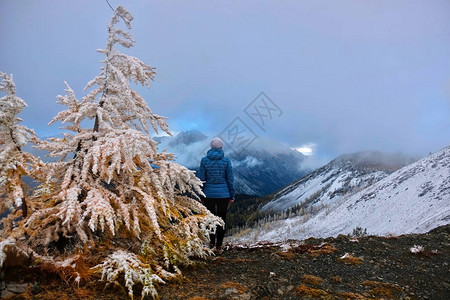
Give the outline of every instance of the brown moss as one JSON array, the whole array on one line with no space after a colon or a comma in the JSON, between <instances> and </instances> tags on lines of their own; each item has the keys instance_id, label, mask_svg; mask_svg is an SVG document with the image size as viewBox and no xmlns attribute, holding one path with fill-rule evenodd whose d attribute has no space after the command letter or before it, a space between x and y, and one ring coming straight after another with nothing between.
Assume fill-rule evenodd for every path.
<instances>
[{"instance_id":1,"label":"brown moss","mask_svg":"<svg viewBox=\"0 0 450 300\"><path fill-rule=\"evenodd\" d=\"M241 294L247 291L247 289L246 287L239 284L240 283L234 282L229 281L222 284L221 285L222 288L233 288L237 290L238 290L239 294Z\"/></svg>"},{"instance_id":2,"label":"brown moss","mask_svg":"<svg viewBox=\"0 0 450 300\"><path fill-rule=\"evenodd\" d=\"M358 293L346 292L340 292L336 294L339 298L350 299L368 299L362 295Z\"/></svg>"},{"instance_id":3,"label":"brown moss","mask_svg":"<svg viewBox=\"0 0 450 300\"><path fill-rule=\"evenodd\" d=\"M222 256L219 256L215 258L214 257L213 262L217 264L230 263L250 263L257 262L257 260L247 259L232 259L226 258Z\"/></svg>"},{"instance_id":4,"label":"brown moss","mask_svg":"<svg viewBox=\"0 0 450 300\"><path fill-rule=\"evenodd\" d=\"M342 283L342 278L338 276L334 276L330 278L332 282L333 281L335 283Z\"/></svg>"},{"instance_id":5,"label":"brown moss","mask_svg":"<svg viewBox=\"0 0 450 300\"><path fill-rule=\"evenodd\" d=\"M73 290L75 295L76 295L78 299L89 299L87 298L92 297L92 290L85 288L74 288Z\"/></svg>"},{"instance_id":6,"label":"brown moss","mask_svg":"<svg viewBox=\"0 0 450 300\"><path fill-rule=\"evenodd\" d=\"M301 278L303 282L308 283L306 284L317 285L322 285L323 281L323 279L319 277L312 275L303 275Z\"/></svg>"},{"instance_id":7,"label":"brown moss","mask_svg":"<svg viewBox=\"0 0 450 300\"><path fill-rule=\"evenodd\" d=\"M321 247L314 248L309 251L309 254L312 256L318 256L324 254L329 254L334 252L338 250L332 246L328 244L326 244Z\"/></svg>"},{"instance_id":8,"label":"brown moss","mask_svg":"<svg viewBox=\"0 0 450 300\"><path fill-rule=\"evenodd\" d=\"M279 251L277 252L276 253L276 254L285 259L290 260L294 259L295 258L295 254L291 251Z\"/></svg>"},{"instance_id":9,"label":"brown moss","mask_svg":"<svg viewBox=\"0 0 450 300\"><path fill-rule=\"evenodd\" d=\"M46 300L56 300L54 299L63 300L69 300L72 298L63 290L61 291L46 291L46 293L44 294L39 294L39 299ZM92 299L92 297L88 298L84 298L87 299Z\"/></svg>"},{"instance_id":10,"label":"brown moss","mask_svg":"<svg viewBox=\"0 0 450 300\"><path fill-rule=\"evenodd\" d=\"M320 289L311 288L303 284L296 288L295 293L296 294L300 296L304 296L311 297L317 299L326 299L330 298L331 300L331 295L330 295L326 292Z\"/></svg>"},{"instance_id":11,"label":"brown moss","mask_svg":"<svg viewBox=\"0 0 450 300\"><path fill-rule=\"evenodd\" d=\"M363 260L362 258L355 257L351 255L346 255L348 256L338 258L338 260L346 264L354 265L357 264L362 264Z\"/></svg>"},{"instance_id":12,"label":"brown moss","mask_svg":"<svg viewBox=\"0 0 450 300\"><path fill-rule=\"evenodd\" d=\"M324 243L320 245L307 244L303 244L296 247L289 251L291 251L295 253L302 253L300 254L306 253L310 254L312 256L317 256L323 254L328 254L332 253L338 249L335 248L328 243Z\"/></svg>"},{"instance_id":13,"label":"brown moss","mask_svg":"<svg viewBox=\"0 0 450 300\"><path fill-rule=\"evenodd\" d=\"M418 253L411 253L416 257L422 257L427 258L436 255L440 254L437 250L433 251L426 249L425 250L417 252Z\"/></svg>"},{"instance_id":14,"label":"brown moss","mask_svg":"<svg viewBox=\"0 0 450 300\"><path fill-rule=\"evenodd\" d=\"M231 259L229 260L235 263L250 263L257 262L257 260L249 259Z\"/></svg>"},{"instance_id":15,"label":"brown moss","mask_svg":"<svg viewBox=\"0 0 450 300\"><path fill-rule=\"evenodd\" d=\"M385 283L376 281L365 280L367 281L362 282L362 285L371 288L370 292L374 295L383 297L392 298L398 296L401 290L401 288L397 285L389 283Z\"/></svg>"}]
</instances>

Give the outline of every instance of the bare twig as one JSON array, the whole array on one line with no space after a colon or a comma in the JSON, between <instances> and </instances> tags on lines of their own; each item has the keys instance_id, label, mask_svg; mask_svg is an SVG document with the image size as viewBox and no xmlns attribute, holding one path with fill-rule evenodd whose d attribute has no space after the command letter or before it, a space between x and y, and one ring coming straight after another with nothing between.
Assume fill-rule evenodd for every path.
<instances>
[{"instance_id":1,"label":"bare twig","mask_svg":"<svg viewBox=\"0 0 450 300\"><path fill-rule=\"evenodd\" d=\"M107 3L114 13L114 10L112 6L111 5L108 0L106 0Z\"/></svg>"}]
</instances>

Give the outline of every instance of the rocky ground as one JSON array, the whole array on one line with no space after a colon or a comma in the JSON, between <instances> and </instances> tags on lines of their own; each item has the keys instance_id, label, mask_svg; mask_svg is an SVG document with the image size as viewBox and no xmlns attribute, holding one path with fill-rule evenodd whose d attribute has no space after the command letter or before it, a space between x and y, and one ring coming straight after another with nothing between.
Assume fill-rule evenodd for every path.
<instances>
[{"instance_id":1,"label":"rocky ground","mask_svg":"<svg viewBox=\"0 0 450 300\"><path fill-rule=\"evenodd\" d=\"M184 277L181 281L168 284L158 287L160 299L188 299L192 300L211 299L428 299L450 299L450 224L422 235L407 235L385 238L372 236L356 238L346 236L324 239L310 239L303 241L291 241L285 244L276 244L262 243L255 245L228 245L228 249L222 256L212 257L204 261L198 261L195 266L182 270ZM125 290L115 287L103 289L97 284L89 283L76 288L46 275L29 277L12 272L10 276L6 275L2 285L3 293L12 299L128 299ZM19 286L23 287L20 292L9 291Z\"/></svg>"}]
</instances>

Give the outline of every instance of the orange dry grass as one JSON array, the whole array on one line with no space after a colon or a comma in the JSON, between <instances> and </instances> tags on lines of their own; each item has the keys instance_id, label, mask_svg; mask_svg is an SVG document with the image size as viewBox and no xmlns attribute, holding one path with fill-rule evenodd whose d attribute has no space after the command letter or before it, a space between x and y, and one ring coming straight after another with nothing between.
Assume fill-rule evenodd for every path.
<instances>
[{"instance_id":1,"label":"orange dry grass","mask_svg":"<svg viewBox=\"0 0 450 300\"><path fill-rule=\"evenodd\" d=\"M334 276L330 278L333 282L338 283L342 283L342 278L338 276Z\"/></svg>"},{"instance_id":2,"label":"orange dry grass","mask_svg":"<svg viewBox=\"0 0 450 300\"><path fill-rule=\"evenodd\" d=\"M367 287L371 287L372 288L370 291L373 295L390 298L392 298L399 294L401 290L401 289L398 285L387 283L365 280L367 281L362 282L362 285Z\"/></svg>"},{"instance_id":3,"label":"orange dry grass","mask_svg":"<svg viewBox=\"0 0 450 300\"><path fill-rule=\"evenodd\" d=\"M348 257L342 258L338 258L338 260L346 264L350 264L353 265L358 264L362 264L363 260L362 258L355 257L351 255L346 256Z\"/></svg>"},{"instance_id":4,"label":"orange dry grass","mask_svg":"<svg viewBox=\"0 0 450 300\"><path fill-rule=\"evenodd\" d=\"M63 300L70 300L71 298L66 292L62 291L47 291L49 292L39 294L39 299L46 300L56 300L54 299ZM92 299L91 297L90 299Z\"/></svg>"},{"instance_id":5,"label":"orange dry grass","mask_svg":"<svg viewBox=\"0 0 450 300\"><path fill-rule=\"evenodd\" d=\"M357 299L355 300L364 299L368 299L362 295L358 293L346 292L342 292L337 294L337 295L339 298L350 299Z\"/></svg>"},{"instance_id":6,"label":"orange dry grass","mask_svg":"<svg viewBox=\"0 0 450 300\"><path fill-rule=\"evenodd\" d=\"M317 285L321 285L323 283L323 279L319 277L312 275L303 275L301 278L303 282L308 283L306 284Z\"/></svg>"},{"instance_id":7,"label":"orange dry grass","mask_svg":"<svg viewBox=\"0 0 450 300\"><path fill-rule=\"evenodd\" d=\"M291 260L295 258L295 254L291 251L285 251L287 252L281 251L277 251L276 254L285 259Z\"/></svg>"},{"instance_id":8,"label":"orange dry grass","mask_svg":"<svg viewBox=\"0 0 450 300\"><path fill-rule=\"evenodd\" d=\"M338 249L335 248L327 243L322 243L321 245L305 244L303 244L289 250L289 252L299 253L302 254L307 253L311 255L312 256L318 256L322 254L328 254L332 253Z\"/></svg>"},{"instance_id":9,"label":"orange dry grass","mask_svg":"<svg viewBox=\"0 0 450 300\"><path fill-rule=\"evenodd\" d=\"M102 289L96 286L74 288L66 286L60 282L62 281L56 280L53 276L48 285L44 283L49 281L45 280L37 285L42 288L36 296L33 292L33 289L30 285L27 291L14 298L14 299L31 300L39 299L40 300L70 300L75 299L92 300L96 300L99 298L96 292Z\"/></svg>"},{"instance_id":10,"label":"orange dry grass","mask_svg":"<svg viewBox=\"0 0 450 300\"><path fill-rule=\"evenodd\" d=\"M328 297L332 298L331 297L328 293L320 289L311 288L306 286L307 285L302 284L296 288L295 294L302 296L312 297L318 299Z\"/></svg>"},{"instance_id":11,"label":"orange dry grass","mask_svg":"<svg viewBox=\"0 0 450 300\"><path fill-rule=\"evenodd\" d=\"M76 296L80 299L89 299L90 296L91 298L95 295L93 295L93 291L89 289L85 288L76 288L73 290Z\"/></svg>"},{"instance_id":12,"label":"orange dry grass","mask_svg":"<svg viewBox=\"0 0 450 300\"><path fill-rule=\"evenodd\" d=\"M221 256L214 258L213 262L216 263L221 264L230 262L231 263L250 263L257 262L257 260L247 259L232 259L226 258L222 256Z\"/></svg>"},{"instance_id":13,"label":"orange dry grass","mask_svg":"<svg viewBox=\"0 0 450 300\"><path fill-rule=\"evenodd\" d=\"M209 298L202 297L198 296L193 296L195 297L188 298L188 300L208 300Z\"/></svg>"},{"instance_id":14,"label":"orange dry grass","mask_svg":"<svg viewBox=\"0 0 450 300\"><path fill-rule=\"evenodd\" d=\"M308 251L311 256L318 256L322 254L328 254L332 253L337 250L337 249L332 246L328 244L325 244L325 245L317 249L312 249Z\"/></svg>"},{"instance_id":15,"label":"orange dry grass","mask_svg":"<svg viewBox=\"0 0 450 300\"><path fill-rule=\"evenodd\" d=\"M257 260L249 259L231 259L230 261L234 262L235 263L248 263L257 262Z\"/></svg>"},{"instance_id":16,"label":"orange dry grass","mask_svg":"<svg viewBox=\"0 0 450 300\"><path fill-rule=\"evenodd\" d=\"M231 282L229 281L222 284L221 285L222 288L236 288L234 289L238 290L239 294L241 294L247 291L247 288L244 286L243 286L236 282Z\"/></svg>"}]
</instances>

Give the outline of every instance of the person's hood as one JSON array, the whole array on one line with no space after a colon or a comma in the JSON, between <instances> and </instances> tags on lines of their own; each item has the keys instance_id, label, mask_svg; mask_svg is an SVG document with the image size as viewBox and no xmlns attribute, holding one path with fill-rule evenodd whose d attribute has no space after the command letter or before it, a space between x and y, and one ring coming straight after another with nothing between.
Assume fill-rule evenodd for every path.
<instances>
[{"instance_id":1,"label":"person's hood","mask_svg":"<svg viewBox=\"0 0 450 300\"><path fill-rule=\"evenodd\" d=\"M212 160L220 160L224 157L224 153L222 149L217 149L218 148L214 149L210 149L207 153L207 157Z\"/></svg>"}]
</instances>

